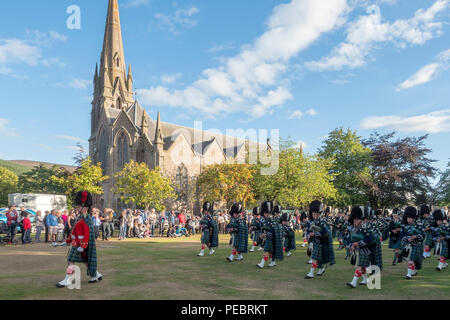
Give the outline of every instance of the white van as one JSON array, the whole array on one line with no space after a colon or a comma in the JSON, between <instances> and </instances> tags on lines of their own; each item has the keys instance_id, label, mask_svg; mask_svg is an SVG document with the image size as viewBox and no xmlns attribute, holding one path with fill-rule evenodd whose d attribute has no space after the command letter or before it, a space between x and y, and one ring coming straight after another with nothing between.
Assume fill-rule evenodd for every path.
<instances>
[{"instance_id":1,"label":"white van","mask_svg":"<svg viewBox=\"0 0 450 320\"><path fill-rule=\"evenodd\" d=\"M66 196L62 195L38 194L21 194L17 193L8 195L9 205L14 205L18 208L23 207L35 211L40 210L44 214L45 211L49 211L54 210L62 211L67 210L67 200Z\"/></svg>"}]
</instances>

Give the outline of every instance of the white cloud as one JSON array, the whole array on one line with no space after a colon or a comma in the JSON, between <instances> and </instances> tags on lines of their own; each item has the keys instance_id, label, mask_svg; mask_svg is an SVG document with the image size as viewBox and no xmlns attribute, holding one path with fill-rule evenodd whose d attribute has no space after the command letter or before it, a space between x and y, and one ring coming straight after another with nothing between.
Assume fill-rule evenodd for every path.
<instances>
[{"instance_id":1,"label":"white cloud","mask_svg":"<svg viewBox=\"0 0 450 320\"><path fill-rule=\"evenodd\" d=\"M391 42L400 48L405 48L409 45L421 45L433 38L441 35L443 23L435 21L436 17L450 6L450 0L436 0L432 6L425 10L421 9L417 10L412 18L404 20L400 18L392 23L387 22L385 23L381 22L381 17L380 8L375 5L369 6L367 10L367 15L360 16L358 20L351 23L347 29L347 36L345 41L333 49L330 55L325 57L318 61L314 61L306 63L307 67L313 70L340 70L345 67L354 68L361 67L366 63L366 59L375 48L376 44L387 42Z\"/></svg>"},{"instance_id":2,"label":"white cloud","mask_svg":"<svg viewBox=\"0 0 450 320\"><path fill-rule=\"evenodd\" d=\"M78 89L85 89L91 84L91 80L77 79L73 79L69 84L70 87Z\"/></svg>"},{"instance_id":3,"label":"white cloud","mask_svg":"<svg viewBox=\"0 0 450 320\"><path fill-rule=\"evenodd\" d=\"M235 47L234 42L229 42L221 45L213 44L213 45L210 49L206 50L211 53L216 53L221 51L230 50L234 49Z\"/></svg>"},{"instance_id":4,"label":"white cloud","mask_svg":"<svg viewBox=\"0 0 450 320\"><path fill-rule=\"evenodd\" d=\"M437 62L426 65L420 69L413 75L409 78L400 84L396 89L397 92L403 90L411 88L416 86L422 84L426 83L436 78L439 73L447 69L448 69L450 60L450 49L437 54Z\"/></svg>"},{"instance_id":5,"label":"white cloud","mask_svg":"<svg viewBox=\"0 0 450 320\"><path fill-rule=\"evenodd\" d=\"M54 31L50 31L49 34L50 37L55 40L66 41L67 41L68 37L66 35L58 33L59 32Z\"/></svg>"},{"instance_id":6,"label":"white cloud","mask_svg":"<svg viewBox=\"0 0 450 320\"><path fill-rule=\"evenodd\" d=\"M256 117L262 116L275 107L283 105L287 100L292 99L287 79L279 79L289 67L289 60L297 55L302 50L308 47L324 33L332 30L342 25L349 10L346 0L293 0L288 3L277 5L267 23L267 30L252 43L242 47L240 53L235 56L222 59L219 66L203 71L199 79L182 90L170 90L165 87L161 86L138 90L141 103L150 106L167 106L193 109L209 116L221 113L241 112L245 110L250 114Z\"/></svg>"},{"instance_id":7,"label":"white cloud","mask_svg":"<svg viewBox=\"0 0 450 320\"><path fill-rule=\"evenodd\" d=\"M61 139L71 141L83 143L87 143L88 142L83 139L82 138L68 135L56 135L55 137L59 139Z\"/></svg>"},{"instance_id":8,"label":"white cloud","mask_svg":"<svg viewBox=\"0 0 450 320\"><path fill-rule=\"evenodd\" d=\"M183 74L181 73L175 73L173 74L163 74L161 77L161 81L166 84L172 84L176 82L177 80L181 78Z\"/></svg>"},{"instance_id":9,"label":"white cloud","mask_svg":"<svg viewBox=\"0 0 450 320\"><path fill-rule=\"evenodd\" d=\"M39 62L42 56L41 50L37 47L26 43L24 40L14 39L5 39L0 41L0 65L15 64L21 64L23 63L32 66L36 66Z\"/></svg>"},{"instance_id":10,"label":"white cloud","mask_svg":"<svg viewBox=\"0 0 450 320\"><path fill-rule=\"evenodd\" d=\"M296 110L291 113L289 117L289 119L295 119L299 120L304 117L303 116L307 115L311 116L315 116L318 114L316 110L312 108L304 112L300 110Z\"/></svg>"},{"instance_id":11,"label":"white cloud","mask_svg":"<svg viewBox=\"0 0 450 320\"><path fill-rule=\"evenodd\" d=\"M426 114L417 116L406 117L396 116L378 116L368 117L362 120L361 126L366 129L374 129L387 128L397 130L403 132L424 132L429 133L450 132L450 109L443 109Z\"/></svg>"},{"instance_id":12,"label":"white cloud","mask_svg":"<svg viewBox=\"0 0 450 320\"><path fill-rule=\"evenodd\" d=\"M140 7L146 5L150 3L150 0L129 0L128 2L122 5L122 7L127 8L135 8Z\"/></svg>"},{"instance_id":13,"label":"white cloud","mask_svg":"<svg viewBox=\"0 0 450 320\"><path fill-rule=\"evenodd\" d=\"M406 89L408 89L417 85L429 82L437 72L440 65L436 63L432 63L434 64L430 64L423 67L418 71L411 77L400 84L396 91L400 91Z\"/></svg>"},{"instance_id":14,"label":"white cloud","mask_svg":"<svg viewBox=\"0 0 450 320\"><path fill-rule=\"evenodd\" d=\"M44 144L35 144L35 146L48 150L52 150L52 147L49 146Z\"/></svg>"},{"instance_id":15,"label":"white cloud","mask_svg":"<svg viewBox=\"0 0 450 320\"><path fill-rule=\"evenodd\" d=\"M61 68L65 67L65 63L59 58L54 57L46 58L43 57L42 48L50 44L52 39L55 40L60 40L67 39L67 37L51 30L49 33L43 33L37 30L27 30L27 34L32 39L0 39L0 74L21 78L25 78L27 77L17 73L13 66L21 66L25 65L34 67L39 66L51 67L52 66L57 66Z\"/></svg>"},{"instance_id":16,"label":"white cloud","mask_svg":"<svg viewBox=\"0 0 450 320\"><path fill-rule=\"evenodd\" d=\"M167 30L175 34L179 33L179 29L186 29L194 27L198 22L192 17L198 13L199 13L199 9L195 7L192 7L188 9L178 9L174 14L170 15L159 13L155 14L155 18L159 21L159 27L164 30Z\"/></svg>"}]
</instances>

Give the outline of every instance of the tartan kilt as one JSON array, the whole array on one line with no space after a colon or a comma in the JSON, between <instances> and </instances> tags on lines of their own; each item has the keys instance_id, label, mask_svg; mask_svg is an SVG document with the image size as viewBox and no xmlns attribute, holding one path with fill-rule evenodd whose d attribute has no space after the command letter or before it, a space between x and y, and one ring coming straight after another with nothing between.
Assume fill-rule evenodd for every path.
<instances>
[{"instance_id":1,"label":"tartan kilt","mask_svg":"<svg viewBox=\"0 0 450 320\"><path fill-rule=\"evenodd\" d=\"M426 232L425 234L424 245L431 247L432 247L433 243L432 234L431 232Z\"/></svg>"},{"instance_id":2,"label":"tartan kilt","mask_svg":"<svg viewBox=\"0 0 450 320\"><path fill-rule=\"evenodd\" d=\"M217 248L219 245L219 230L217 222L214 221L212 227L212 231L210 231L210 233L209 244L210 248Z\"/></svg>"},{"instance_id":3,"label":"tartan kilt","mask_svg":"<svg viewBox=\"0 0 450 320\"><path fill-rule=\"evenodd\" d=\"M79 247L71 247L68 253L67 260L69 262L85 263L88 262L87 255L87 249L82 253L78 252L77 249Z\"/></svg>"},{"instance_id":4,"label":"tartan kilt","mask_svg":"<svg viewBox=\"0 0 450 320\"><path fill-rule=\"evenodd\" d=\"M447 241L442 241L442 246L441 251L439 256L444 257L446 259L448 259L448 245Z\"/></svg>"},{"instance_id":5,"label":"tartan kilt","mask_svg":"<svg viewBox=\"0 0 450 320\"><path fill-rule=\"evenodd\" d=\"M262 244L262 239L260 238L261 232L259 231L252 231L251 236L252 241L255 243L256 243L257 246Z\"/></svg>"},{"instance_id":6,"label":"tartan kilt","mask_svg":"<svg viewBox=\"0 0 450 320\"><path fill-rule=\"evenodd\" d=\"M419 244L421 245L411 245L411 253L409 259L409 260L414 262L415 264L416 269L419 270L422 268L423 254L423 249L424 251L423 244Z\"/></svg>"},{"instance_id":7,"label":"tartan kilt","mask_svg":"<svg viewBox=\"0 0 450 320\"><path fill-rule=\"evenodd\" d=\"M321 268L324 264L328 264L332 265L335 263L334 256L334 252L332 246L332 241L330 246L330 241L322 243L321 244L320 240L316 239L313 244L313 251L312 249L311 259L319 261L318 262L318 267ZM328 237L329 241L331 237L331 234L329 234L329 239Z\"/></svg>"},{"instance_id":8,"label":"tartan kilt","mask_svg":"<svg viewBox=\"0 0 450 320\"><path fill-rule=\"evenodd\" d=\"M371 255L364 254L360 252L359 254L357 266L362 267L369 267L371 264Z\"/></svg>"},{"instance_id":9,"label":"tartan kilt","mask_svg":"<svg viewBox=\"0 0 450 320\"><path fill-rule=\"evenodd\" d=\"M380 240L377 240L376 245L374 249L374 251L372 255L372 259L371 264L373 265L377 265L380 269L381 270L383 269L382 258L382 246Z\"/></svg>"},{"instance_id":10,"label":"tartan kilt","mask_svg":"<svg viewBox=\"0 0 450 320\"><path fill-rule=\"evenodd\" d=\"M333 226L332 231L332 238L334 239L336 237L337 233L337 227Z\"/></svg>"},{"instance_id":11,"label":"tartan kilt","mask_svg":"<svg viewBox=\"0 0 450 320\"><path fill-rule=\"evenodd\" d=\"M267 235L264 244L264 252L267 252L272 253L274 251L273 240L273 234Z\"/></svg>"},{"instance_id":12,"label":"tartan kilt","mask_svg":"<svg viewBox=\"0 0 450 320\"><path fill-rule=\"evenodd\" d=\"M235 234L234 243L234 245L239 252L240 253L247 253L248 249L248 229L246 224L241 222L239 225L239 228L238 233Z\"/></svg>"},{"instance_id":13,"label":"tartan kilt","mask_svg":"<svg viewBox=\"0 0 450 320\"><path fill-rule=\"evenodd\" d=\"M201 243L203 243L209 245L210 241L210 232L209 228L204 228L202 231Z\"/></svg>"},{"instance_id":14,"label":"tartan kilt","mask_svg":"<svg viewBox=\"0 0 450 320\"><path fill-rule=\"evenodd\" d=\"M296 243L295 234L292 236L286 235L285 239L284 240L284 246L286 251L296 250Z\"/></svg>"},{"instance_id":15,"label":"tartan kilt","mask_svg":"<svg viewBox=\"0 0 450 320\"><path fill-rule=\"evenodd\" d=\"M396 242L394 237L389 237L389 248L392 249L401 249L401 239L399 238L398 237Z\"/></svg>"}]
</instances>

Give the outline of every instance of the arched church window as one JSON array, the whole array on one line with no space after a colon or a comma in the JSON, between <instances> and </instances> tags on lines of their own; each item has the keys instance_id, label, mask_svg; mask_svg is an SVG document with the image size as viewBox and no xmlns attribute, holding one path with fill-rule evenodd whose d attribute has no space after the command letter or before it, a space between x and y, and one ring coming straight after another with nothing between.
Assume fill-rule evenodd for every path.
<instances>
[{"instance_id":1,"label":"arched church window","mask_svg":"<svg viewBox=\"0 0 450 320\"><path fill-rule=\"evenodd\" d=\"M128 162L128 141L125 133L123 132L122 132L119 137L117 145L118 157L118 167L123 169L124 165Z\"/></svg>"}]
</instances>

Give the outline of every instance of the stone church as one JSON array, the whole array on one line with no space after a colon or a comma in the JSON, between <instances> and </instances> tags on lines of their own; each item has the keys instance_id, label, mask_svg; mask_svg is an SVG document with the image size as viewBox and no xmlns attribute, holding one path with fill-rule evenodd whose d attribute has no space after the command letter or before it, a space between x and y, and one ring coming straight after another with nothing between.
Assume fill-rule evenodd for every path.
<instances>
[{"instance_id":1,"label":"stone church","mask_svg":"<svg viewBox=\"0 0 450 320\"><path fill-rule=\"evenodd\" d=\"M152 119L145 110L133 96L133 77L130 65L126 68L119 13L118 0L109 0L104 38L99 69L97 63L94 79L94 91L91 116L91 135L89 141L89 154L94 161L101 162L104 172L110 179L104 183L104 194L96 200L96 206L120 209L125 205L120 201L120 196L113 193L112 189L114 185L114 174L122 169L127 162L134 160L140 163L144 162L152 169L159 166L165 176L195 179L204 167L212 164L245 159L246 141L241 139L192 129L161 121L159 112L156 120Z\"/></svg>"}]
</instances>

